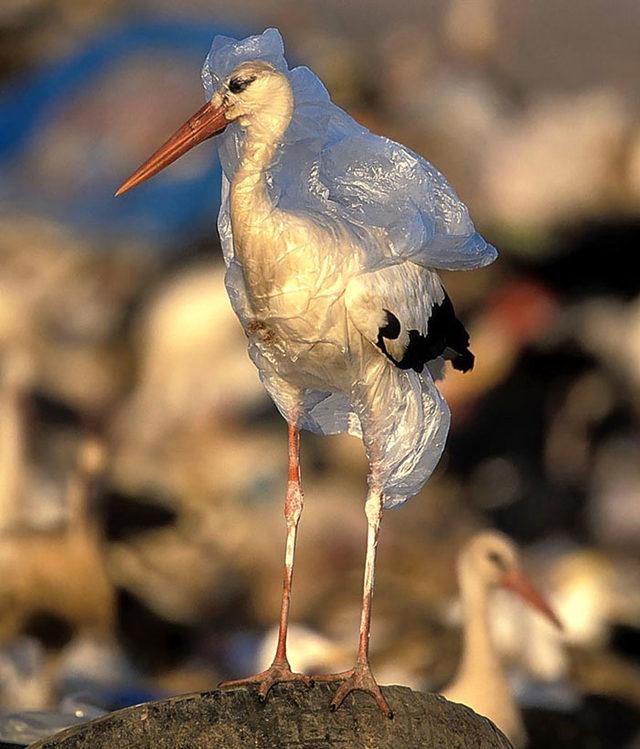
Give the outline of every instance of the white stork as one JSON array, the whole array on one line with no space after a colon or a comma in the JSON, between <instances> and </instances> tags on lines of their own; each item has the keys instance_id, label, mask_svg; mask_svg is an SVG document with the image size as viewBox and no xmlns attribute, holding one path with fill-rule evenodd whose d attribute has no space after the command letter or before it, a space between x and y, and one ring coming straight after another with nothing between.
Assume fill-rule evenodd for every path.
<instances>
[{"instance_id":1,"label":"white stork","mask_svg":"<svg viewBox=\"0 0 640 749\"><path fill-rule=\"evenodd\" d=\"M320 80L307 68L288 69L281 36L272 29L241 41L217 36L203 68L207 102L117 190L119 195L152 176L201 141L216 134L223 171L222 205L218 223L227 269L226 284L232 304L247 334L249 351L264 384L289 425L289 467L285 511L287 530L284 582L278 646L272 666L264 672L226 685L258 683L261 700L275 682L309 679L291 671L285 650L297 528L303 504L299 465L299 430L303 428L325 434L347 431L363 438L370 466L365 507L368 530L360 636L355 667L350 672L320 678L342 681L331 704L334 710L354 688L371 693L386 716L392 713L369 667L368 649L376 547L383 508L396 505L418 492L433 471L443 450L449 424L448 408L435 386L430 367L439 372L444 358L464 372L474 366L467 333L458 319L435 269L472 269L493 262L497 253L475 231L467 211L443 176L424 159L395 142L372 134L332 103Z\"/></svg>"},{"instance_id":2,"label":"white stork","mask_svg":"<svg viewBox=\"0 0 640 749\"><path fill-rule=\"evenodd\" d=\"M486 531L476 535L465 545L458 558L458 578L463 606L464 627L462 659L455 677L442 693L449 700L467 705L493 721L509 739L515 749L521 749L526 743L526 734L520 711L509 684L500 656L491 635L490 626L490 593L499 588L510 590L540 612L559 629L563 627L555 614L529 580L522 567L518 550L506 536L494 531Z\"/></svg>"}]
</instances>

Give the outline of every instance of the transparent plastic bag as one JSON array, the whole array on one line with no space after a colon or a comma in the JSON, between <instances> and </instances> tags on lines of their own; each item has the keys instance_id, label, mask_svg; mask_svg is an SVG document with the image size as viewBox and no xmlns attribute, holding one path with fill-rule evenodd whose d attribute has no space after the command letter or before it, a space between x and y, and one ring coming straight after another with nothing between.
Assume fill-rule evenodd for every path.
<instances>
[{"instance_id":1,"label":"transparent plastic bag","mask_svg":"<svg viewBox=\"0 0 640 749\"><path fill-rule=\"evenodd\" d=\"M241 165L247 134L236 122L215 138L223 170L222 204L218 224L227 271L226 282L231 302L249 336L249 351L265 385L284 417L322 435L347 431L364 439L373 473L382 484L388 507L420 491L443 451L450 415L427 367L420 372L397 369L375 346L388 309L409 328L409 322L424 336L429 315L429 293L442 287L434 269L465 270L489 265L498 253L475 230L466 208L438 170L412 151L386 138L374 135L331 102L323 83L306 67L288 68L280 33L272 29L241 41L216 36L201 73L207 97L214 97L241 62L264 61L287 77L293 96L293 113L268 164L264 165L266 189L272 210L263 223L265 252L275 252L274 262L284 267L291 262L291 250L306 252L304 271L260 291L261 310L256 311L256 290L247 286L248 259L239 257L230 216L230 187ZM349 284L358 278L357 293L349 293Z\"/></svg>"}]
</instances>

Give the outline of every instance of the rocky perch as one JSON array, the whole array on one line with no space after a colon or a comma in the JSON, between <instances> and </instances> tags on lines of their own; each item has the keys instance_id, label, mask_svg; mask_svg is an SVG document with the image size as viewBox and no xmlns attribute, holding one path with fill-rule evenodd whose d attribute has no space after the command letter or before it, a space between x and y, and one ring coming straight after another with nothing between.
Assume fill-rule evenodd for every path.
<instances>
[{"instance_id":1,"label":"rocky perch","mask_svg":"<svg viewBox=\"0 0 640 749\"><path fill-rule=\"evenodd\" d=\"M448 702L440 696L419 693L400 686L383 687L383 691L394 713L392 721L383 717L372 699L361 692L348 696L338 711L330 713L329 706L336 685L318 684L310 688L294 683L275 685L265 704L259 703L255 689L246 687L185 695L123 709L33 744L29 749L219 749L321 749L337 747L348 749L510 749L511 745L492 723L464 706Z\"/></svg>"}]
</instances>

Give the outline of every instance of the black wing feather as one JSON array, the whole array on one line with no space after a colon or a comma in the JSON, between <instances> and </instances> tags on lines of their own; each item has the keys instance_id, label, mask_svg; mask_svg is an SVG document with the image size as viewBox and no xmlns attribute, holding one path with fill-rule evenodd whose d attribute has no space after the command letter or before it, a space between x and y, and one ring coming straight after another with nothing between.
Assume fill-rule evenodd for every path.
<instances>
[{"instance_id":1,"label":"black wing feather","mask_svg":"<svg viewBox=\"0 0 640 749\"><path fill-rule=\"evenodd\" d=\"M393 312L386 310L386 323L378 331L377 344L384 354L401 369L411 369L421 373L427 362L443 357L450 360L454 369L464 372L471 370L474 364L474 355L469 349L469 335L464 326L457 318L452 302L445 291L443 302L433 305L427 325L427 331L424 335L415 329L409 330L409 343L400 361L394 359L387 350L384 339L397 339L401 331L401 322Z\"/></svg>"}]
</instances>

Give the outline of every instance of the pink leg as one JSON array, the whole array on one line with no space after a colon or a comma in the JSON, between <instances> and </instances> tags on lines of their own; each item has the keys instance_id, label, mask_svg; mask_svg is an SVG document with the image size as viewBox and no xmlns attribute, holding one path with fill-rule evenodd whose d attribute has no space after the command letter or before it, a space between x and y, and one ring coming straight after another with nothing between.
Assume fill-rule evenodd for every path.
<instances>
[{"instance_id":1,"label":"pink leg","mask_svg":"<svg viewBox=\"0 0 640 749\"><path fill-rule=\"evenodd\" d=\"M358 690L371 694L386 717L393 718L393 714L372 673L369 662L369 647L372 598L374 587L376 549L383 509L383 497L380 489L373 484L369 490L365 507L368 524L367 547L364 578L364 586L358 651L355 665L352 670L337 674L314 676L314 681L342 681L331 704L331 709L335 711L351 691Z\"/></svg>"},{"instance_id":2,"label":"pink leg","mask_svg":"<svg viewBox=\"0 0 640 749\"><path fill-rule=\"evenodd\" d=\"M297 528L303 506L303 496L300 480L299 455L299 431L296 426L289 424L288 429L289 441L288 464L288 483L285 504L285 517L287 528L283 589L277 649L272 664L267 670L253 676L231 681L221 682L220 687L224 688L252 684L259 684L259 698L264 701L271 687L278 682L291 681L301 681L310 685L312 678L291 671L286 652L286 644L294 563Z\"/></svg>"}]
</instances>

